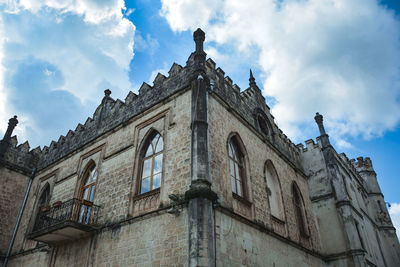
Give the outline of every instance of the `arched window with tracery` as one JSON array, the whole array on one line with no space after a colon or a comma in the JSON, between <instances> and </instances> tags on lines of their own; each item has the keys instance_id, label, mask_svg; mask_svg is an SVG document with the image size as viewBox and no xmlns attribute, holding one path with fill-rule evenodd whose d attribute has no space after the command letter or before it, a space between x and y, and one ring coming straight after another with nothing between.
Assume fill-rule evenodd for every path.
<instances>
[{"instance_id":1,"label":"arched window with tracery","mask_svg":"<svg viewBox=\"0 0 400 267\"><path fill-rule=\"evenodd\" d=\"M268 160L265 165L265 178L267 186L267 191L269 199L271 214L272 215L277 218L283 220L284 218L284 210L282 200L280 184L278 175L277 174L276 170L273 164L270 160Z\"/></svg>"},{"instance_id":2,"label":"arched window with tracery","mask_svg":"<svg viewBox=\"0 0 400 267\"><path fill-rule=\"evenodd\" d=\"M310 236L309 235L306 217L304 204L302 196L300 191L296 183L294 182L293 181L292 188L292 192L293 200L295 211L296 218L299 230L301 236L306 237Z\"/></svg>"},{"instance_id":3,"label":"arched window with tracery","mask_svg":"<svg viewBox=\"0 0 400 267\"><path fill-rule=\"evenodd\" d=\"M141 194L160 188L162 179L163 153L163 147L164 145L162 136L157 132L151 134L143 147L143 150L141 154L140 166L141 166L139 190L138 192Z\"/></svg>"},{"instance_id":4,"label":"arched window with tracery","mask_svg":"<svg viewBox=\"0 0 400 267\"><path fill-rule=\"evenodd\" d=\"M244 154L241 150L239 146L238 142L235 136L230 138L228 145L228 151L230 166L230 174L231 180L232 192L242 197L246 197L245 190L245 165Z\"/></svg>"},{"instance_id":5,"label":"arched window with tracery","mask_svg":"<svg viewBox=\"0 0 400 267\"><path fill-rule=\"evenodd\" d=\"M81 186L79 198L80 200L80 205L78 217L78 222L86 224L90 223L90 218L93 202L96 187L97 175L97 168L95 164L91 163L87 168L84 174Z\"/></svg>"}]
</instances>

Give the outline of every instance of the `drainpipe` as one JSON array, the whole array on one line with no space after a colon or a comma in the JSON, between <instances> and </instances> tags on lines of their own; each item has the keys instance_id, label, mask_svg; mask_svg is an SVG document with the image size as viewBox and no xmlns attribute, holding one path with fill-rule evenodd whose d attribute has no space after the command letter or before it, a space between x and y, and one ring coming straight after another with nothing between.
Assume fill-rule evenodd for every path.
<instances>
[{"instance_id":1,"label":"drainpipe","mask_svg":"<svg viewBox=\"0 0 400 267\"><path fill-rule=\"evenodd\" d=\"M20 223L26 204L27 200L31 187L36 172L36 168L33 168L32 171L28 185L26 190L24 199L21 207L19 213L18 217L12 236L5 259L3 263L2 267L6 267L8 262L8 259L11 253L12 249L15 239Z\"/></svg>"}]
</instances>

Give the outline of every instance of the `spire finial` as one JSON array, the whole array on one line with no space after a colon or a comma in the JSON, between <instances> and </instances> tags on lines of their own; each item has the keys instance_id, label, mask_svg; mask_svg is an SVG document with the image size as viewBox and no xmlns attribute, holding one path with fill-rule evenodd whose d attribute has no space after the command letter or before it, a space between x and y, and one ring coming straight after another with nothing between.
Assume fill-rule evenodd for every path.
<instances>
[{"instance_id":1,"label":"spire finial","mask_svg":"<svg viewBox=\"0 0 400 267\"><path fill-rule=\"evenodd\" d=\"M319 128L320 134L320 135L324 135L326 134L323 123L323 116L317 112L315 117L314 118Z\"/></svg>"},{"instance_id":2,"label":"spire finial","mask_svg":"<svg viewBox=\"0 0 400 267\"><path fill-rule=\"evenodd\" d=\"M206 54L203 49L203 45L205 38L205 34L199 27L194 33L193 35L196 46L196 50L194 54L194 59L195 65L197 70L204 70L205 64Z\"/></svg>"},{"instance_id":3,"label":"spire finial","mask_svg":"<svg viewBox=\"0 0 400 267\"><path fill-rule=\"evenodd\" d=\"M105 97L110 97L111 93L111 90L109 89L107 89L103 92L105 93Z\"/></svg>"},{"instance_id":4,"label":"spire finial","mask_svg":"<svg viewBox=\"0 0 400 267\"><path fill-rule=\"evenodd\" d=\"M14 129L18 123L17 116L15 115L14 117L9 119L8 127L4 136L3 140L9 140L11 137L12 133Z\"/></svg>"},{"instance_id":5,"label":"spire finial","mask_svg":"<svg viewBox=\"0 0 400 267\"><path fill-rule=\"evenodd\" d=\"M200 53L203 52L203 45L205 38L205 34L199 27L194 33L193 35L195 43L196 43L196 53Z\"/></svg>"},{"instance_id":6,"label":"spire finial","mask_svg":"<svg viewBox=\"0 0 400 267\"><path fill-rule=\"evenodd\" d=\"M250 87L255 87L256 85L255 79L253 75L251 68L250 70L250 74L249 83Z\"/></svg>"}]
</instances>

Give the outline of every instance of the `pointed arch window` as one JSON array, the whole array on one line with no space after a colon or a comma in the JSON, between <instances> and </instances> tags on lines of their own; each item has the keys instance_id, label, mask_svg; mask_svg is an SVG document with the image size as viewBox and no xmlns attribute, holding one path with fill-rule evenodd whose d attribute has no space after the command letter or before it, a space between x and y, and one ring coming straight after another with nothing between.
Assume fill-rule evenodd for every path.
<instances>
[{"instance_id":1,"label":"pointed arch window","mask_svg":"<svg viewBox=\"0 0 400 267\"><path fill-rule=\"evenodd\" d=\"M270 160L268 160L265 165L265 178L267 186L267 190L270 204L271 214L272 215L277 218L283 220L284 214L284 210L282 200L280 184L278 175L277 174L276 170L273 164Z\"/></svg>"},{"instance_id":2,"label":"pointed arch window","mask_svg":"<svg viewBox=\"0 0 400 267\"><path fill-rule=\"evenodd\" d=\"M267 123L265 119L259 114L257 117L258 123L261 130L263 134L265 134L267 136L269 135L269 131Z\"/></svg>"},{"instance_id":3,"label":"pointed arch window","mask_svg":"<svg viewBox=\"0 0 400 267\"><path fill-rule=\"evenodd\" d=\"M292 185L292 191L293 201L295 209L295 213L300 235L304 237L308 237L309 235L304 205L303 199L300 191L298 187L295 182Z\"/></svg>"},{"instance_id":4,"label":"pointed arch window","mask_svg":"<svg viewBox=\"0 0 400 267\"><path fill-rule=\"evenodd\" d=\"M50 186L47 184L45 189L43 190L38 202L38 206L39 208L43 207L48 204L49 204L50 200Z\"/></svg>"},{"instance_id":5,"label":"pointed arch window","mask_svg":"<svg viewBox=\"0 0 400 267\"><path fill-rule=\"evenodd\" d=\"M232 192L242 197L245 197L245 163L244 156L242 152L239 147L238 143L235 137L233 137L229 140L228 147L228 151L230 166L230 174L231 180Z\"/></svg>"},{"instance_id":6,"label":"pointed arch window","mask_svg":"<svg viewBox=\"0 0 400 267\"><path fill-rule=\"evenodd\" d=\"M48 205L50 201L50 188L49 184L46 184L44 189L43 189L41 194L38 200L37 205L37 211L34 226L34 230L37 229L39 229L41 226L41 222L40 218L42 217L44 212L48 211L50 208Z\"/></svg>"},{"instance_id":7,"label":"pointed arch window","mask_svg":"<svg viewBox=\"0 0 400 267\"><path fill-rule=\"evenodd\" d=\"M80 191L80 205L78 217L78 222L86 224L90 223L91 212L93 204L94 195L96 187L97 175L98 174L96 165L93 162L87 169L84 174L84 176Z\"/></svg>"},{"instance_id":8,"label":"pointed arch window","mask_svg":"<svg viewBox=\"0 0 400 267\"><path fill-rule=\"evenodd\" d=\"M154 132L149 138L143 150L140 166L141 166L140 181L139 193L141 194L160 188L162 179L163 151L164 145L162 136L158 132Z\"/></svg>"}]
</instances>

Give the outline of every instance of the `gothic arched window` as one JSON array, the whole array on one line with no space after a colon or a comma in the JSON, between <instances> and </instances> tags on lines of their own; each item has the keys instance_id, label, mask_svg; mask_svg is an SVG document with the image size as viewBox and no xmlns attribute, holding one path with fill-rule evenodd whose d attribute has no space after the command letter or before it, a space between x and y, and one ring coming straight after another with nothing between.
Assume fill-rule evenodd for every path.
<instances>
[{"instance_id":1,"label":"gothic arched window","mask_svg":"<svg viewBox=\"0 0 400 267\"><path fill-rule=\"evenodd\" d=\"M267 186L267 191L268 193L271 212L272 215L277 218L283 220L284 214L284 210L282 202L281 190L278 176L275 168L273 164L270 160L268 160L265 165L265 178Z\"/></svg>"},{"instance_id":2,"label":"gothic arched window","mask_svg":"<svg viewBox=\"0 0 400 267\"><path fill-rule=\"evenodd\" d=\"M301 195L301 193L296 183L294 182L293 181L292 188L293 201L294 205L296 218L299 229L300 235L304 237L308 237L309 235L306 217L304 204L303 199Z\"/></svg>"},{"instance_id":3,"label":"gothic arched window","mask_svg":"<svg viewBox=\"0 0 400 267\"><path fill-rule=\"evenodd\" d=\"M141 194L160 188L162 179L162 173L163 151L163 145L164 145L162 136L158 132L154 132L154 133L150 135L144 147L140 163L141 168L140 179L140 184L139 193Z\"/></svg>"},{"instance_id":4,"label":"gothic arched window","mask_svg":"<svg viewBox=\"0 0 400 267\"><path fill-rule=\"evenodd\" d=\"M230 174L231 180L232 192L242 197L245 197L245 164L244 155L240 148L237 140L234 135L228 142L228 151L230 166Z\"/></svg>"},{"instance_id":5,"label":"gothic arched window","mask_svg":"<svg viewBox=\"0 0 400 267\"><path fill-rule=\"evenodd\" d=\"M38 203L38 207L40 208L45 206L45 205L49 204L50 198L50 188L49 184L46 184L45 188L40 196Z\"/></svg>"},{"instance_id":6,"label":"gothic arched window","mask_svg":"<svg viewBox=\"0 0 400 267\"><path fill-rule=\"evenodd\" d=\"M47 183L42 191L37 203L37 211L34 226L34 230L40 229L42 226L43 222L41 220L42 215L43 217L44 212L49 211L47 210L51 208L50 207L46 205L48 205L50 201L50 187L48 183Z\"/></svg>"},{"instance_id":7,"label":"gothic arched window","mask_svg":"<svg viewBox=\"0 0 400 267\"><path fill-rule=\"evenodd\" d=\"M91 163L87 168L84 174L83 179L81 186L79 200L80 198L80 207L78 217L78 221L87 225L90 221L90 215L93 204L94 195L96 186L97 176L97 168L95 164Z\"/></svg>"},{"instance_id":8,"label":"gothic arched window","mask_svg":"<svg viewBox=\"0 0 400 267\"><path fill-rule=\"evenodd\" d=\"M257 118L259 126L263 134L264 134L268 136L269 132L268 126L266 120L260 115L258 115Z\"/></svg>"}]
</instances>

